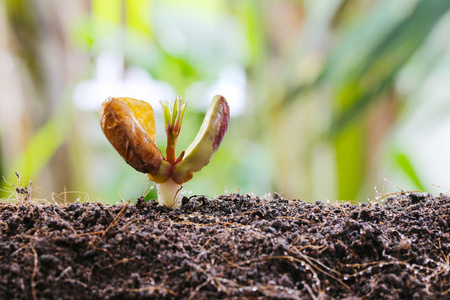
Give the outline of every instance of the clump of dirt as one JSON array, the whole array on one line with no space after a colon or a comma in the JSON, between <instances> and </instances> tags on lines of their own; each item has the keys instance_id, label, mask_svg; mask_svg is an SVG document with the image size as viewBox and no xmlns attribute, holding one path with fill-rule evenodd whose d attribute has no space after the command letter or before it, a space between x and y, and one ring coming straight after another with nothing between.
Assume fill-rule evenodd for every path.
<instances>
[{"instance_id":1,"label":"clump of dirt","mask_svg":"<svg viewBox=\"0 0 450 300\"><path fill-rule=\"evenodd\" d=\"M74 203L66 206L33 204L28 201L16 204L0 203L0 299L207 299L238 298L321 299L349 297L371 299L407 299L450 298L450 198L444 195L434 198L431 194L403 193L388 199L386 204L342 204L306 203L299 200L287 200L276 194L270 199L238 194L224 195L211 200L201 196L192 197L181 209L173 210L160 206L154 201L147 203L140 199L134 204L108 205L97 203Z\"/></svg>"}]
</instances>

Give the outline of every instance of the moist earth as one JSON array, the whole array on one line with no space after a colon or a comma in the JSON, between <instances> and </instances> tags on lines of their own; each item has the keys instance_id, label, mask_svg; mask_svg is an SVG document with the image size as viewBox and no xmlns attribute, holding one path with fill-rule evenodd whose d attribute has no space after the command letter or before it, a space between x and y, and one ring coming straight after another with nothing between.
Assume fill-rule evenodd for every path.
<instances>
[{"instance_id":1,"label":"moist earth","mask_svg":"<svg viewBox=\"0 0 450 300\"><path fill-rule=\"evenodd\" d=\"M299 200L287 200L276 194L272 197L262 197L234 194L220 196L214 199L198 196L183 199L185 203L181 209L172 210L158 205L156 201L145 202L142 197L134 203L111 205L96 203L74 203L67 205L39 204L26 200L15 203L0 203L0 299L250 299L331 299L335 298L368 299L450 299L450 219L450 198L446 195L435 196L428 194L403 192L386 199L386 203L345 204L306 203Z\"/></svg>"}]
</instances>

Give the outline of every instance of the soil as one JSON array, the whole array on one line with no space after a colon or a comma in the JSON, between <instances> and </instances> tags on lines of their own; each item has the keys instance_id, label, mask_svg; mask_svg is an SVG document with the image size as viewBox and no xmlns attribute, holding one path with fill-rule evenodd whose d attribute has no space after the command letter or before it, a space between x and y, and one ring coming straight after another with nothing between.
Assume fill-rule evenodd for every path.
<instances>
[{"instance_id":1,"label":"soil","mask_svg":"<svg viewBox=\"0 0 450 300\"><path fill-rule=\"evenodd\" d=\"M327 299L331 298L372 299L450 299L450 198L445 195L435 197L430 194L400 193L383 204L374 203L357 205L313 203L284 199L277 194L269 198L235 194L225 195L212 199L201 196L191 197L181 209L173 210L140 199L135 203L126 203L112 206L99 203L75 203L68 205L37 204L27 200L0 204L0 299L243 299Z\"/></svg>"}]
</instances>

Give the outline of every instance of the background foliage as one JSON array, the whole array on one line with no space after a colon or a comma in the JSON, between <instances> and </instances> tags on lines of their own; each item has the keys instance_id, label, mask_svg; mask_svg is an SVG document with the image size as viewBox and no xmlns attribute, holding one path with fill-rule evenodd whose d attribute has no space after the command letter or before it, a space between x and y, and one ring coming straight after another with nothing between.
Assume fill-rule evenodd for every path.
<instances>
[{"instance_id":1,"label":"background foliage","mask_svg":"<svg viewBox=\"0 0 450 300\"><path fill-rule=\"evenodd\" d=\"M447 192L450 160L447 150L450 142L450 120L449 116L450 80L450 2L446 0L361 1L357 0L291 1L122 0L62 1L4 0L0 6L0 173L6 179L2 183L3 197L9 197L12 184L18 184L13 172L20 172L22 184L32 180L36 198L63 197L60 193L67 189L69 199L91 199L114 202L121 196L127 199L142 195L147 184L146 177L125 164L103 136L98 123L98 107L107 96L127 96L149 101L156 109L159 145L164 148L164 130L159 100L173 100L180 93L189 104L179 143L180 149L188 146L198 130L209 102L215 94L222 94L229 100L232 112L231 124L225 140L212 162L187 185L188 193L213 196L231 192L279 193L288 198L299 198L310 201L327 199L364 201L379 192L390 192L398 189Z\"/></svg>"}]
</instances>

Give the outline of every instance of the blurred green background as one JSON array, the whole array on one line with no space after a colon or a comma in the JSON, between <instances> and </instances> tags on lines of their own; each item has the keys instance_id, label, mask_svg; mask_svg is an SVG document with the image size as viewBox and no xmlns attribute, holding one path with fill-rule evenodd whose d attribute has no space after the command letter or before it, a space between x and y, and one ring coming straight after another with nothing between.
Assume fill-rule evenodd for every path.
<instances>
[{"instance_id":1,"label":"blurred green background","mask_svg":"<svg viewBox=\"0 0 450 300\"><path fill-rule=\"evenodd\" d=\"M210 196L234 192L264 194L276 192L287 198L299 198L307 201L348 200L365 201L379 194L405 189L447 193L450 188L450 37L450 0L309 1L219 0L164 1L154 0L122 0L62 1L5 0L0 2L0 173L5 179L1 184L4 198L10 196L11 184L17 185L16 171L20 174L22 186L33 180L34 198L65 197L61 194L66 189L68 199L97 200L115 203L121 196L125 199L137 198L150 188L146 176L129 167L106 140L98 123L98 107L107 96L127 96L147 101L155 107L158 131L158 144L164 149L165 139L159 100L173 101L179 93L189 104L179 142L179 151L187 147L196 134L210 101L215 94L223 94L230 103L232 115L228 134L212 161L186 185L186 194L202 194Z\"/></svg>"}]
</instances>

